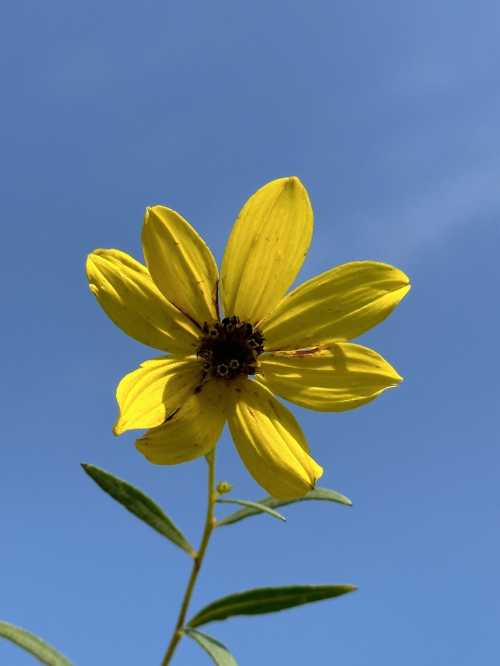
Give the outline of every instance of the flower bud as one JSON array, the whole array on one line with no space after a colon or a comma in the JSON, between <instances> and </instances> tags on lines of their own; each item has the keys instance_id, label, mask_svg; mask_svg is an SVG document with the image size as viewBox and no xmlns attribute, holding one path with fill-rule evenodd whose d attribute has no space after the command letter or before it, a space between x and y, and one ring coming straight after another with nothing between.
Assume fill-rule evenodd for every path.
<instances>
[{"instance_id":1,"label":"flower bud","mask_svg":"<svg viewBox=\"0 0 500 666\"><path fill-rule=\"evenodd\" d=\"M232 490L232 486L229 482L225 481L220 481L222 482L219 482L216 488L217 491L220 495L228 493Z\"/></svg>"}]
</instances>

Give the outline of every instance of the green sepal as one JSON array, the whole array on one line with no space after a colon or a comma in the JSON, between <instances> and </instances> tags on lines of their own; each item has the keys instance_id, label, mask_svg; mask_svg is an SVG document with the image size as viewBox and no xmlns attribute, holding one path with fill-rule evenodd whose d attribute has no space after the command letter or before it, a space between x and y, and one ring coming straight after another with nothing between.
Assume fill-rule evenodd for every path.
<instances>
[{"instance_id":1,"label":"green sepal","mask_svg":"<svg viewBox=\"0 0 500 666\"><path fill-rule=\"evenodd\" d=\"M220 498L215 501L221 504L235 504L243 506L249 509L253 509L257 513L265 513L269 514L278 519L282 521L286 521L286 519L283 515L269 507L264 504L252 501L247 500L235 499L220 499ZM216 525L220 525L223 521L218 521ZM234 516L236 514L230 514Z\"/></svg>"},{"instance_id":2,"label":"green sepal","mask_svg":"<svg viewBox=\"0 0 500 666\"><path fill-rule=\"evenodd\" d=\"M130 512L193 557L196 555L195 550L173 522L154 501L137 488L125 481L93 465L87 464L82 464L82 468L93 480L97 485Z\"/></svg>"},{"instance_id":3,"label":"green sepal","mask_svg":"<svg viewBox=\"0 0 500 666\"><path fill-rule=\"evenodd\" d=\"M182 631L201 646L211 658L216 665L217 666L238 666L237 662L224 645L212 637L208 635L190 628L186 628Z\"/></svg>"},{"instance_id":4,"label":"green sepal","mask_svg":"<svg viewBox=\"0 0 500 666\"><path fill-rule=\"evenodd\" d=\"M24 629L7 622L0 621L0 637L7 639L30 653L42 663L51 666L73 666L69 660L56 649L34 634Z\"/></svg>"},{"instance_id":5,"label":"green sepal","mask_svg":"<svg viewBox=\"0 0 500 666\"><path fill-rule=\"evenodd\" d=\"M348 506L352 506L351 500L345 496L334 490L326 488L317 488L310 491L302 497L290 500L282 500L271 497L266 497L254 503L273 509L279 507L304 501L314 500L335 502ZM246 518L262 513L263 509L259 509L249 507L230 514L217 522L217 527L223 526L235 523Z\"/></svg>"},{"instance_id":6,"label":"green sepal","mask_svg":"<svg viewBox=\"0 0 500 666\"><path fill-rule=\"evenodd\" d=\"M221 620L237 615L251 615L268 613L339 596L356 590L357 588L351 585L301 585L282 587L258 588L220 598L199 611L188 623L188 628L197 627L212 621Z\"/></svg>"}]
</instances>

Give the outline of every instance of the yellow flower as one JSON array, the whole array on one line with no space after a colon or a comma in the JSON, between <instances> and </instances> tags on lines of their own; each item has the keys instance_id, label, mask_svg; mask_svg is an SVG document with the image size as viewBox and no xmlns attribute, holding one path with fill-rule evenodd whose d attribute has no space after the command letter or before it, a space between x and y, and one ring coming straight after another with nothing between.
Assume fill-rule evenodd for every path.
<instances>
[{"instance_id":1,"label":"yellow flower","mask_svg":"<svg viewBox=\"0 0 500 666\"><path fill-rule=\"evenodd\" d=\"M119 416L113 431L118 435L129 429L149 429L135 444L150 462L169 465L184 462L205 454L216 445L226 419L239 454L255 480L276 498L300 497L312 489L323 470L310 455L305 437L293 414L275 398L275 394L301 406L321 411L344 411L366 403L402 380L394 368L375 351L349 341L385 319L410 289L408 278L403 272L387 264L365 261L336 266L286 293L299 272L311 241L314 219L307 192L297 177L272 180L250 197L237 218L225 250L220 276L212 253L197 232L175 211L159 205L146 209L142 238L146 267L118 249L99 249L88 255L87 268L90 289L113 322L138 341L169 354L146 362L122 379L117 388ZM219 297L225 317L219 315Z\"/></svg>"}]
</instances>

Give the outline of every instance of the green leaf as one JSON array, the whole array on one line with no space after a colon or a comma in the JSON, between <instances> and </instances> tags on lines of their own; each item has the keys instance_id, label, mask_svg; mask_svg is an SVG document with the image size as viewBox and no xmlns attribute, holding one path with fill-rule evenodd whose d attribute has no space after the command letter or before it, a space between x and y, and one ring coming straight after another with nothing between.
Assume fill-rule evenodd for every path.
<instances>
[{"instance_id":1,"label":"green leaf","mask_svg":"<svg viewBox=\"0 0 500 666\"><path fill-rule=\"evenodd\" d=\"M34 656L42 663L51 666L72 666L70 661L53 647L35 635L28 631L7 622L0 621L0 636L16 644L30 653Z\"/></svg>"},{"instance_id":2,"label":"green leaf","mask_svg":"<svg viewBox=\"0 0 500 666\"><path fill-rule=\"evenodd\" d=\"M296 586L269 588L258 588L224 597L213 602L196 614L188 623L188 627L196 627L217 620L222 620L235 615L250 615L274 612L288 608L313 602L336 597L357 590L353 585L298 585Z\"/></svg>"},{"instance_id":3,"label":"green leaf","mask_svg":"<svg viewBox=\"0 0 500 666\"><path fill-rule=\"evenodd\" d=\"M351 500L343 495L334 490L326 488L317 488L307 493L305 496L296 499L288 500L281 500L271 497L264 498L255 503L273 509L279 507L304 501L315 500L335 502L348 506L352 505ZM217 527L232 524L251 516L260 514L263 510L249 507L233 513L229 515L217 522Z\"/></svg>"},{"instance_id":4,"label":"green leaf","mask_svg":"<svg viewBox=\"0 0 500 666\"><path fill-rule=\"evenodd\" d=\"M95 466L88 464L81 464L84 471L107 493L129 511L172 542L192 556L196 555L195 551L186 538L157 504L140 490L123 480Z\"/></svg>"},{"instance_id":5,"label":"green leaf","mask_svg":"<svg viewBox=\"0 0 500 666\"><path fill-rule=\"evenodd\" d=\"M255 510L256 513L260 513L262 512L267 513L282 521L286 521L286 519L283 515L269 507L263 504L257 502L245 500L230 498L232 499L216 499L217 503L226 504L234 504L241 505L248 508ZM221 524L219 521L217 524Z\"/></svg>"},{"instance_id":6,"label":"green leaf","mask_svg":"<svg viewBox=\"0 0 500 666\"><path fill-rule=\"evenodd\" d=\"M193 629L187 628L184 629L184 633L198 643L208 654L217 666L238 666L236 660L229 652L225 646L214 638Z\"/></svg>"}]
</instances>

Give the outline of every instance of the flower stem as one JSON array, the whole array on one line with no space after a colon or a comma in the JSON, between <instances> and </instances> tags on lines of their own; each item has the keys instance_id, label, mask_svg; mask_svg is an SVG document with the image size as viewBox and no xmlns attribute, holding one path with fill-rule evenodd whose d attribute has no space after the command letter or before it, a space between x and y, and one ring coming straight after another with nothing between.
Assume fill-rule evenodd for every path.
<instances>
[{"instance_id":1,"label":"flower stem","mask_svg":"<svg viewBox=\"0 0 500 666\"><path fill-rule=\"evenodd\" d=\"M170 662L178 643L182 637L182 631L190 601L205 554L211 534L215 526L214 506L217 495L215 489L215 448L205 456L208 464L208 497L206 518L202 537L199 548L194 558L193 566L191 572L184 595L182 603L174 630L162 662L160 666L167 666Z\"/></svg>"}]
</instances>

